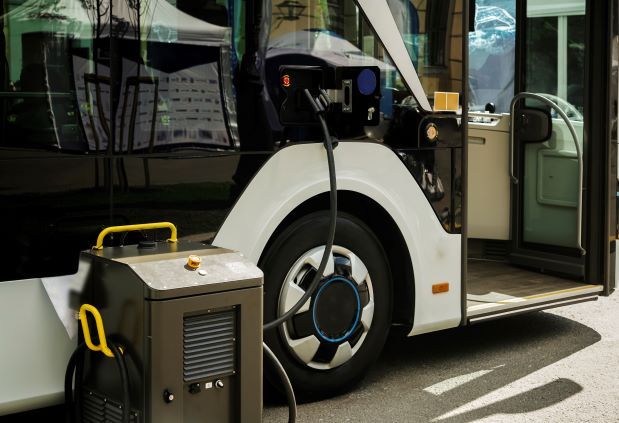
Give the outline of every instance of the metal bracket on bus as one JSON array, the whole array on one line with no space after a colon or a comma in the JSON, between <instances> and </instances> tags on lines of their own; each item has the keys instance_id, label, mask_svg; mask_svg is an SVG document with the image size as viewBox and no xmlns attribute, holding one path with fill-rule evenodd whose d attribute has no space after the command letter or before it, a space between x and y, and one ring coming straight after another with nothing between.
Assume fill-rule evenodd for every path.
<instances>
[{"instance_id":1,"label":"metal bracket on bus","mask_svg":"<svg viewBox=\"0 0 619 423\"><path fill-rule=\"evenodd\" d=\"M578 192L577 213L577 245L583 255L587 254L582 245L582 216L584 166L583 155L575 129L565 112L555 103L542 95L533 93L523 92L514 96L510 105L510 120L509 171L511 180L513 184L518 184L519 180L515 175L514 168L514 149L515 129L514 120L516 105L520 100L528 98L536 100L541 102L557 112L566 124L573 138L576 150L578 163L578 184L579 188Z\"/></svg>"}]
</instances>

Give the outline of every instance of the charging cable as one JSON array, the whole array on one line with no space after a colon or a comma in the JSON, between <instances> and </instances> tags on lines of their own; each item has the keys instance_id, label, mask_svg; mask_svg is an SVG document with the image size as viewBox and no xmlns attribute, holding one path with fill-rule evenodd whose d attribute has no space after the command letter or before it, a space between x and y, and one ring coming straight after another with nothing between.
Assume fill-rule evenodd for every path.
<instances>
[{"instance_id":1,"label":"charging cable","mask_svg":"<svg viewBox=\"0 0 619 423\"><path fill-rule=\"evenodd\" d=\"M332 138L330 134L324 114L330 103L328 95L325 90L320 90L319 96L315 99L308 89L304 89L304 94L315 114L320 124L323 133L325 149L326 149L330 184L330 216L326 247L317 271L309 287L301 298L287 311L279 317L263 326L263 330L266 331L277 327L287 321L298 312L299 309L307 302L317 289L323 277L323 273L327 265L333 246L336 228L337 214L337 191L336 174Z\"/></svg>"},{"instance_id":2,"label":"charging cable","mask_svg":"<svg viewBox=\"0 0 619 423\"><path fill-rule=\"evenodd\" d=\"M327 154L330 186L330 215L327 243L320 263L316 273L308 289L293 307L279 317L263 326L263 330L266 331L277 327L289 320L310 298L317 290L330 256L334 242L337 218L337 190L334 154L334 144L324 115L330 105L330 101L326 91L321 89L319 95L315 98L308 89L304 89L304 94L320 124L324 139L324 143ZM264 342L263 348L266 355L273 363L284 387L289 408L289 423L295 423L297 412L295 396L291 383L282 365L274 354Z\"/></svg>"},{"instance_id":3,"label":"charging cable","mask_svg":"<svg viewBox=\"0 0 619 423\"><path fill-rule=\"evenodd\" d=\"M85 353L88 349L86 343L81 343L73 353L69 360L65 374L64 386L66 414L68 423L82 422L81 398L84 360ZM108 341L109 348L116 362L120 375L122 391L122 404L121 423L130 423L130 403L129 376L124 356L120 347L114 342ZM73 380L75 376L75 387L73 387Z\"/></svg>"}]
</instances>

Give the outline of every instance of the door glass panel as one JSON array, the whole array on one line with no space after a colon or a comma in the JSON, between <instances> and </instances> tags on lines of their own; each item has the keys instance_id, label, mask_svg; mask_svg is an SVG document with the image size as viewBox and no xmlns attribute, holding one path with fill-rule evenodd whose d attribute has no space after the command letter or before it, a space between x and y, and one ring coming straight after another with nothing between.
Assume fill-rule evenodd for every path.
<instances>
[{"instance_id":1,"label":"door glass panel","mask_svg":"<svg viewBox=\"0 0 619 423\"><path fill-rule=\"evenodd\" d=\"M475 111L484 110L487 103L494 103L498 113L504 113L509 111L509 106L514 93L515 46L516 40L516 0L476 0L476 11L474 27L475 31L469 33L469 101L470 110Z\"/></svg>"},{"instance_id":2,"label":"door glass panel","mask_svg":"<svg viewBox=\"0 0 619 423\"><path fill-rule=\"evenodd\" d=\"M584 110L584 86L585 64L585 15L571 16L567 17L568 50L567 53L567 84L567 101L578 109L582 114Z\"/></svg>"},{"instance_id":3,"label":"door glass panel","mask_svg":"<svg viewBox=\"0 0 619 423\"><path fill-rule=\"evenodd\" d=\"M579 179L579 169L576 145L567 124L556 111L550 110L553 121L552 137L546 142L525 144L522 148L523 165L522 186L522 240L526 243L572 248L577 247ZM526 91L541 94L555 103L567 116L577 135L579 147L583 150L584 75L585 43L584 17L585 1L570 1L569 7L558 8L554 5L544 7L543 2L533 1L528 3L526 37ZM526 100L529 106L548 108L540 104Z\"/></svg>"},{"instance_id":4,"label":"door glass panel","mask_svg":"<svg viewBox=\"0 0 619 423\"><path fill-rule=\"evenodd\" d=\"M526 48L526 90L533 93L545 93L557 95L557 91L558 77L557 73L558 61L558 38L557 17L552 16L548 17L536 17L527 19Z\"/></svg>"}]
</instances>

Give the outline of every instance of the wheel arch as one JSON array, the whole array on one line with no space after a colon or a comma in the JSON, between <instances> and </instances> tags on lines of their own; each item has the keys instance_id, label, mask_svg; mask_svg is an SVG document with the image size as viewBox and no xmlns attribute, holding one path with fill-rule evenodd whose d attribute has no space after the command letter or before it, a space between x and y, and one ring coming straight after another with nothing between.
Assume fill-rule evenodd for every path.
<instances>
[{"instance_id":1,"label":"wheel arch","mask_svg":"<svg viewBox=\"0 0 619 423\"><path fill-rule=\"evenodd\" d=\"M390 268L393 287L393 322L403 326L408 330L412 329L413 321L415 300L414 296L415 288L413 267L408 247L401 232L393 218L382 206L372 199L358 192L342 190L338 192L338 212L343 212L354 216L370 228L379 241L385 252L388 264ZM312 213L329 210L329 193L322 193L308 199L299 205L286 216L271 235L262 252L258 263L262 262L265 253L270 247L279 234L293 222Z\"/></svg>"},{"instance_id":2,"label":"wheel arch","mask_svg":"<svg viewBox=\"0 0 619 423\"><path fill-rule=\"evenodd\" d=\"M414 324L408 335L413 335L458 326L461 320L461 236L444 230L426 196L395 152L383 144L348 141L339 143L335 151L338 191L345 192L339 208L360 217L381 237L395 224L404 240L407 248L399 248L412 264L408 269L415 277L405 278L413 287L405 298L415 303L408 320ZM242 252L249 260L258 263L265 247L275 232L289 215L316 207L327 209L324 200L329 191L328 170L322 143L293 144L276 152L258 172L230 211L213 241L213 245ZM448 281L451 287L450 291L437 296L432 292L431 284ZM381 220L389 222L385 228L376 226ZM372 213L382 216L388 215L388 219L372 218ZM399 263L392 266L398 272Z\"/></svg>"}]
</instances>

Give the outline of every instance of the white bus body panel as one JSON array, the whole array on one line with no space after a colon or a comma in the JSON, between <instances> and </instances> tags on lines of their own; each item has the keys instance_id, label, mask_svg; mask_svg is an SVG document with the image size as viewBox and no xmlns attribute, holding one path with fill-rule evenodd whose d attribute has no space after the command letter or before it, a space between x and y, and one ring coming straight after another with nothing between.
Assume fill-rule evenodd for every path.
<instances>
[{"instance_id":1,"label":"white bus body panel","mask_svg":"<svg viewBox=\"0 0 619 423\"><path fill-rule=\"evenodd\" d=\"M379 204L391 215L401 232L408 247L413 267L415 283L414 325L410 335L419 334L457 326L461 318L461 235L447 233L441 226L435 213L419 186L405 166L391 149L378 143L360 142L340 142L335 151L335 161L338 190L353 191L371 198ZM252 180L231 211L214 240L214 245L240 251L252 261L258 262L267 243L279 224L298 206L312 197L329 191L329 183L326 151L321 143L293 145L282 149L270 158ZM442 294L432 294L432 284L450 282L450 291Z\"/></svg>"},{"instance_id":2,"label":"white bus body panel","mask_svg":"<svg viewBox=\"0 0 619 423\"><path fill-rule=\"evenodd\" d=\"M2 344L0 366L0 415L8 414L57 404L63 401L64 375L67 363L71 354L76 347L76 339L70 339L64 326L56 313L40 279L29 279L0 283L0 346Z\"/></svg>"}]
</instances>

